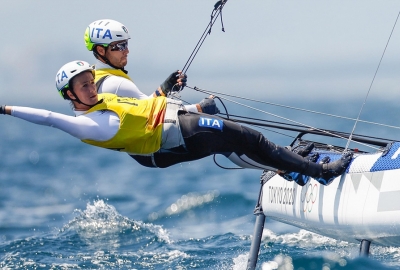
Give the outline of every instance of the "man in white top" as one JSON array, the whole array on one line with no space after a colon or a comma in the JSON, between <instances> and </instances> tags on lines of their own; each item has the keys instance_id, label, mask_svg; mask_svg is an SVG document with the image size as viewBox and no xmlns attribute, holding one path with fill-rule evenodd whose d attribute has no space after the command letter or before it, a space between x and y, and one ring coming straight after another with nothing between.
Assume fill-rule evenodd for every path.
<instances>
[{"instance_id":1,"label":"man in white top","mask_svg":"<svg viewBox=\"0 0 400 270\"><path fill-rule=\"evenodd\" d=\"M128 72L125 68L128 62L128 57L129 51L128 46L128 42L130 35L127 28L121 23L117 21L108 19L93 21L86 29L84 37L86 48L92 52L97 60L95 66L95 80L97 87L99 93L111 93L123 97L131 97L139 99L145 99L150 97L165 96L170 93L163 93L159 87L154 93L147 95L140 91L128 74ZM185 105L186 110L192 112L201 112L209 114L217 114L218 110L213 99L202 100L204 104L197 104ZM169 76L177 76L186 81L186 75L180 75L177 70ZM184 86L179 87L177 86L170 91L180 91Z\"/></svg>"},{"instance_id":2,"label":"man in white top","mask_svg":"<svg viewBox=\"0 0 400 270\"><path fill-rule=\"evenodd\" d=\"M128 42L130 35L128 29L121 23L117 21L108 19L103 19L92 22L86 29L84 36L85 44L88 50L93 52L96 59L95 70L95 82L97 87L98 93L111 93L123 97L131 97L139 99L146 99L151 97L164 96L168 96L169 92L163 92L162 89L171 89L172 92L182 90L186 83L186 76L179 71L172 73L163 84L167 83L173 84L167 87L158 87L154 93L147 95L140 91L128 74L125 68L128 62L128 53L129 55ZM166 167L181 162L201 158L201 156L194 154L182 154L178 155L170 152L159 152L149 155L130 155L142 165L150 167ZM219 112L217 107L213 98L206 98L197 104L184 105L185 109L190 112L201 112L213 115ZM173 85L175 79L180 79L183 85ZM170 99L169 102L174 102Z\"/></svg>"}]
</instances>

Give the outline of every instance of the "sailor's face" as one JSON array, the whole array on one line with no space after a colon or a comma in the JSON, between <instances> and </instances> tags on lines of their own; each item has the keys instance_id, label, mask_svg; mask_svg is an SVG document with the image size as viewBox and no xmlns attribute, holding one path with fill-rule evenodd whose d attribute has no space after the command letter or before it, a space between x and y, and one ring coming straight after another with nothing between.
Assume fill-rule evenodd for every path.
<instances>
[{"instance_id":1,"label":"sailor's face","mask_svg":"<svg viewBox=\"0 0 400 270\"><path fill-rule=\"evenodd\" d=\"M120 68L124 68L127 64L129 51L127 43L128 43L128 40L124 40L122 41L114 42L109 45L106 49L105 54L106 58L110 61L110 63L116 67ZM118 47L117 43L120 43L125 46L122 46Z\"/></svg>"},{"instance_id":2,"label":"sailor's face","mask_svg":"<svg viewBox=\"0 0 400 270\"><path fill-rule=\"evenodd\" d=\"M73 80L73 87L72 85L73 90L81 102L82 102L88 105L94 105L98 102L98 98L96 86L94 82L94 78L92 72L88 71L82 73L77 75Z\"/></svg>"}]
</instances>

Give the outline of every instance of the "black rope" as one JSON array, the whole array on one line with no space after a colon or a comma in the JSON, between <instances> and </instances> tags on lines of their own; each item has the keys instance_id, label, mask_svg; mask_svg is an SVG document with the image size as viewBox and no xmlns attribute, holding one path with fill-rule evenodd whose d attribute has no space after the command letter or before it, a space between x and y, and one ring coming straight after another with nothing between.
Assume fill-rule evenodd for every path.
<instances>
[{"instance_id":1,"label":"black rope","mask_svg":"<svg viewBox=\"0 0 400 270\"><path fill-rule=\"evenodd\" d=\"M186 73L197 54L200 48L208 35L211 34L211 30L215 22L219 15L221 15L222 32L226 32L225 31L222 20L222 10L227 1L228 0L221 0L216 3L212 12L210 21L198 42L195 47L184 66L182 69L182 73Z\"/></svg>"},{"instance_id":2,"label":"black rope","mask_svg":"<svg viewBox=\"0 0 400 270\"><path fill-rule=\"evenodd\" d=\"M220 98L217 96L212 97L215 99L218 99L224 108L225 110L227 119L229 120L230 116L229 118L229 115L228 111L224 103L221 98Z\"/></svg>"}]
</instances>

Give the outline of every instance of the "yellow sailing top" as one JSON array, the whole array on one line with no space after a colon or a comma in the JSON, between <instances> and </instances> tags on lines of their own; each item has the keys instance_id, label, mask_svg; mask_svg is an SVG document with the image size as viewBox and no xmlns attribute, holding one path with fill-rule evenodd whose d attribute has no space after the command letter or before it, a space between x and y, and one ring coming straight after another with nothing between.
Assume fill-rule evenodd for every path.
<instances>
[{"instance_id":1,"label":"yellow sailing top","mask_svg":"<svg viewBox=\"0 0 400 270\"><path fill-rule=\"evenodd\" d=\"M166 107L166 97L151 98L142 100L132 98L122 97L112 94L99 94L99 100L102 99L102 102L96 105L86 112L87 113L102 110L109 110L114 112L120 117L120 125L118 130L114 137L106 141L82 140L83 142L104 148L137 154L148 154L153 153L160 149L162 133L162 127L165 115Z\"/></svg>"}]
</instances>

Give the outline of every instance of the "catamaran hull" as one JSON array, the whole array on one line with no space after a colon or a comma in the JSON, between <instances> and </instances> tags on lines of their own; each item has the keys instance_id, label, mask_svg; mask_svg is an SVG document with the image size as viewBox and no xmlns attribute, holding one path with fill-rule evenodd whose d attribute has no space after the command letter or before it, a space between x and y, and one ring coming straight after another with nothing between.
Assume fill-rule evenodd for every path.
<instances>
[{"instance_id":1,"label":"catamaran hull","mask_svg":"<svg viewBox=\"0 0 400 270\"><path fill-rule=\"evenodd\" d=\"M400 246L400 143L394 143L387 155L377 154L361 154L355 157L346 173L336 179L328 186L323 186L312 178L304 187L297 185L294 181L290 182L277 175L268 180L262 187L262 208L265 215L273 219L329 237L350 242L358 242L362 240L368 240L376 244L387 246ZM325 154L335 158L335 154Z\"/></svg>"}]
</instances>

